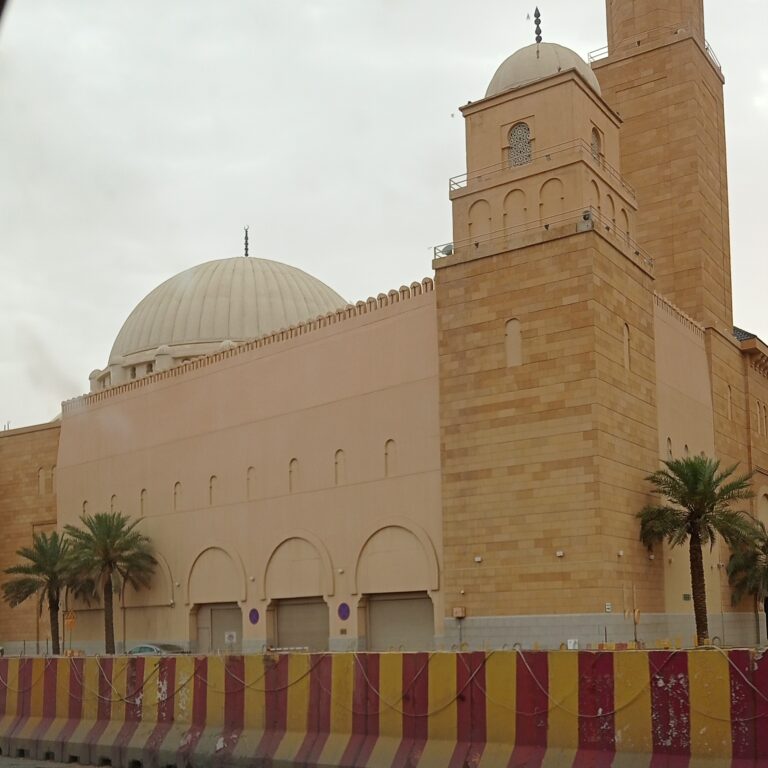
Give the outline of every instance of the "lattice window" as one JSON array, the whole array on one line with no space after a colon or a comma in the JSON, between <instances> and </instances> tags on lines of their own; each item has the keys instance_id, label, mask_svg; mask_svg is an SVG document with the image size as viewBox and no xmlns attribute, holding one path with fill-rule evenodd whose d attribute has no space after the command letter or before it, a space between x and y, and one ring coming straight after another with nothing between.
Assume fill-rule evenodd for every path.
<instances>
[{"instance_id":1,"label":"lattice window","mask_svg":"<svg viewBox=\"0 0 768 768\"><path fill-rule=\"evenodd\" d=\"M522 122L514 125L510 130L508 136L508 164L511 166L520 166L530 163L532 159L532 155L530 131L528 124Z\"/></svg>"}]
</instances>

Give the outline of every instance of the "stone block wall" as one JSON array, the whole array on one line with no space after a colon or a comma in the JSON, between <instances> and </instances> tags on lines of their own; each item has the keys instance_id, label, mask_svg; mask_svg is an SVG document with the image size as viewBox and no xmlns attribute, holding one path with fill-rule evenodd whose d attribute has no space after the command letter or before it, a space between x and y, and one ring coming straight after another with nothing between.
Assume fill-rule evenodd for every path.
<instances>
[{"instance_id":1,"label":"stone block wall","mask_svg":"<svg viewBox=\"0 0 768 768\"><path fill-rule=\"evenodd\" d=\"M0 571L20 561L15 554L20 547L31 545L33 532L52 531L56 526L56 468L60 428L58 422L0 432L0 523L3 533L0 539ZM36 601L32 599L13 610L0 599L0 644L9 652L27 651L34 652L39 648L44 652L50 635L46 613L38 623ZM0 583L9 578L0 573Z\"/></svg>"}]
</instances>

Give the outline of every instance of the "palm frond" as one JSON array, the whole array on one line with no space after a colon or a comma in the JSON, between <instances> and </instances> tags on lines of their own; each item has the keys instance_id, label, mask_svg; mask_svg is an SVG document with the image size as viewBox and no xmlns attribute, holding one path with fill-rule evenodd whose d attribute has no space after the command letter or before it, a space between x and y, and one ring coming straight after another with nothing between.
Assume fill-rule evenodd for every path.
<instances>
[{"instance_id":1,"label":"palm frond","mask_svg":"<svg viewBox=\"0 0 768 768\"><path fill-rule=\"evenodd\" d=\"M741 541L734 550L727 566L729 581L733 589L732 598L734 604L738 603L747 595L752 595L761 600L768 597L768 532L763 522L757 521L753 526L753 537Z\"/></svg>"},{"instance_id":2,"label":"palm frond","mask_svg":"<svg viewBox=\"0 0 768 768\"><path fill-rule=\"evenodd\" d=\"M32 547L21 547L16 553L23 561L4 570L7 575L19 577L10 580L3 584L4 599L13 607L37 594L43 599L56 603L61 590L65 587L70 574L69 542L56 531L49 533L34 533Z\"/></svg>"},{"instance_id":3,"label":"palm frond","mask_svg":"<svg viewBox=\"0 0 768 768\"><path fill-rule=\"evenodd\" d=\"M645 546L651 547L655 544L665 540L675 547L681 530L685 533L685 516L680 510L669 506L647 506L639 513L640 523L640 539ZM683 533L683 540L687 534Z\"/></svg>"}]
</instances>

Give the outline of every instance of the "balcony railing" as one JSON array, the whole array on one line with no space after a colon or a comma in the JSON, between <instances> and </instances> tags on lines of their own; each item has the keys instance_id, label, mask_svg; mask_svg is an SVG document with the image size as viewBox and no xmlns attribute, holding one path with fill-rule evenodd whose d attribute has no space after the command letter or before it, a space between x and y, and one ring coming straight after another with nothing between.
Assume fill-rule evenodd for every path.
<instances>
[{"instance_id":1,"label":"balcony railing","mask_svg":"<svg viewBox=\"0 0 768 768\"><path fill-rule=\"evenodd\" d=\"M626 182L617 169L607 162L602 154L596 154L588 143L580 139L576 139L547 149L533 151L530 162L522 165L511 165L507 162L502 162L477 170L470 174L466 173L453 177L449 181L449 193L467 188L476 184L495 180L498 176L532 166L556 163L566 161L568 153L574 155L574 159L585 157L598 169L617 182L628 195L634 198L635 192L631 185ZM540 171L534 167L532 170Z\"/></svg>"},{"instance_id":2,"label":"balcony railing","mask_svg":"<svg viewBox=\"0 0 768 768\"><path fill-rule=\"evenodd\" d=\"M434 246L433 251L433 258L437 260L476 250L483 246L494 244L504 247L510 244L516 238L522 235L538 231L551 231L559 227L567 227L573 225L572 233L601 229L606 233L613 236L636 263L648 271L653 271L655 261L628 233L617 227L615 222L609 219L592 206L562 213L535 221L506 228L475 237Z\"/></svg>"},{"instance_id":3,"label":"balcony railing","mask_svg":"<svg viewBox=\"0 0 768 768\"><path fill-rule=\"evenodd\" d=\"M680 26L668 25L652 29L639 35L636 39L638 45L649 43L658 42L671 35L683 37L692 36L699 37L693 34L691 24L687 23ZM709 42L705 39L699 39L700 44L703 44L704 49L712 62L719 71L722 71L722 67L718 58ZM610 52L608 46L605 46L588 53L588 61L590 64L608 57Z\"/></svg>"},{"instance_id":4,"label":"balcony railing","mask_svg":"<svg viewBox=\"0 0 768 768\"><path fill-rule=\"evenodd\" d=\"M588 53L588 63L591 64L596 61L609 57L609 49L607 45L606 46L592 51Z\"/></svg>"}]
</instances>

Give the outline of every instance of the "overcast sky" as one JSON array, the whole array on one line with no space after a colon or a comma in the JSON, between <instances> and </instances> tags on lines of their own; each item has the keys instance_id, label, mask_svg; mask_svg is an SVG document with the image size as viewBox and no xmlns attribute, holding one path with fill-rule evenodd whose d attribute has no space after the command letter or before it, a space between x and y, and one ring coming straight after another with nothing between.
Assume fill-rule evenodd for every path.
<instances>
[{"instance_id":1,"label":"overcast sky","mask_svg":"<svg viewBox=\"0 0 768 768\"><path fill-rule=\"evenodd\" d=\"M89 371L105 366L113 340L130 311L152 288L179 271L207 260L242 255L242 225L250 225L252 255L283 261L311 272L353 302L431 274L431 246L451 239L447 179L464 170L463 123L456 106L481 97L499 62L533 39L528 3L510 0L292 0L9 0L0 27L0 423L17 427L48 420L60 410L60 401L87 391ZM768 9L767 0L707 0L707 36L725 67L735 321L768 340L766 301L765 189L756 180L768 178L768 66L765 62ZM583 56L606 43L604 0L542 0L544 38L573 48Z\"/></svg>"}]
</instances>

